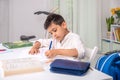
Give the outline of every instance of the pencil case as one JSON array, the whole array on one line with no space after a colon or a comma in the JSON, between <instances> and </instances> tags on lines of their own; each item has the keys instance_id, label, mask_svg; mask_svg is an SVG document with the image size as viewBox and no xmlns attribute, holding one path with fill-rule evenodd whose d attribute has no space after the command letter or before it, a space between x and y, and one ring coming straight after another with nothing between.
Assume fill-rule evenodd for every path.
<instances>
[{"instance_id":1,"label":"pencil case","mask_svg":"<svg viewBox=\"0 0 120 80\"><path fill-rule=\"evenodd\" d=\"M76 75L80 76L86 73L88 70L90 66L90 63L88 62L75 61L62 59L57 59L53 61L50 65L50 71L52 72L65 74Z\"/></svg>"}]
</instances>

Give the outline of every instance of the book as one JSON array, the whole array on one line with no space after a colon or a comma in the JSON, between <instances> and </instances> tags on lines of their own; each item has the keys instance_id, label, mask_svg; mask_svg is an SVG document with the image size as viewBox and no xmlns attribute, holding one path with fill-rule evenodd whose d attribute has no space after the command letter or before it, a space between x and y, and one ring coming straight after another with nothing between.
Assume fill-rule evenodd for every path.
<instances>
[{"instance_id":1,"label":"book","mask_svg":"<svg viewBox=\"0 0 120 80\"><path fill-rule=\"evenodd\" d=\"M115 33L115 28L112 28L112 39L115 41L117 41L116 32Z\"/></svg>"},{"instance_id":2,"label":"book","mask_svg":"<svg viewBox=\"0 0 120 80\"><path fill-rule=\"evenodd\" d=\"M118 41L120 41L120 27L118 27L115 29L117 40Z\"/></svg>"},{"instance_id":3,"label":"book","mask_svg":"<svg viewBox=\"0 0 120 80\"><path fill-rule=\"evenodd\" d=\"M13 75L22 74L28 73L39 72L44 71L42 64L39 59L38 59L34 57L30 57L28 58L21 58L15 59L1 60L3 71L4 77Z\"/></svg>"},{"instance_id":4,"label":"book","mask_svg":"<svg viewBox=\"0 0 120 80\"><path fill-rule=\"evenodd\" d=\"M15 42L8 42L2 43L3 46L9 48L9 49L18 48L31 46L33 45L33 43L29 41L17 41Z\"/></svg>"}]
</instances>

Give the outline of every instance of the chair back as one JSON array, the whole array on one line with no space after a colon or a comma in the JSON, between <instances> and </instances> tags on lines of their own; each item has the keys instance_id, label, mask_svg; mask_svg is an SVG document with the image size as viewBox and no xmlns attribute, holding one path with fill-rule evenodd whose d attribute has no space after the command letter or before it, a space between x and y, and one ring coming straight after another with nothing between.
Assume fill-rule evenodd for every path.
<instances>
[{"instance_id":1,"label":"chair back","mask_svg":"<svg viewBox=\"0 0 120 80\"><path fill-rule=\"evenodd\" d=\"M94 59L98 51L98 47L95 46L93 49L89 48L86 48L85 51L85 57L84 61L87 61L92 62Z\"/></svg>"}]
</instances>

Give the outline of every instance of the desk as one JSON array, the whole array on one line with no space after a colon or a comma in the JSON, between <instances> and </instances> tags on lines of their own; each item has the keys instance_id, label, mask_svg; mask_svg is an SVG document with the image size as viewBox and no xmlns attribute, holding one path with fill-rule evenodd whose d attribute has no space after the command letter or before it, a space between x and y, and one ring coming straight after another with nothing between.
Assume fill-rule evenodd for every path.
<instances>
[{"instance_id":1,"label":"desk","mask_svg":"<svg viewBox=\"0 0 120 80\"><path fill-rule=\"evenodd\" d=\"M83 76L79 76L67 75L63 74L53 73L49 71L49 65L45 65L47 66L44 65L44 66L45 71L32 73L24 74L17 75L5 77L1 79L4 80L112 80L112 77L109 76L101 72L94 69L93 70L89 69L87 73L85 73L87 74ZM37 55L29 55L28 52L30 49L30 47L28 47L24 48L12 49L13 50L7 53L0 54L0 60L10 59L17 58L32 57L40 57L40 59L42 59L39 54ZM0 48L5 48L2 46L0 46Z\"/></svg>"}]
</instances>

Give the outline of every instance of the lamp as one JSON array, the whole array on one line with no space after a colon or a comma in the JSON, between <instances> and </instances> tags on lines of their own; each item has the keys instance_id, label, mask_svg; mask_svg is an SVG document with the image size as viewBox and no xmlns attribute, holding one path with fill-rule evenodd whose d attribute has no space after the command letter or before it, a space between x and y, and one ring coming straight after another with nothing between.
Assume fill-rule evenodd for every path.
<instances>
[{"instance_id":1,"label":"lamp","mask_svg":"<svg viewBox=\"0 0 120 80\"><path fill-rule=\"evenodd\" d=\"M43 11L36 11L38 12L33 13L38 15L42 14L49 15L50 13L51 12Z\"/></svg>"},{"instance_id":2,"label":"lamp","mask_svg":"<svg viewBox=\"0 0 120 80\"><path fill-rule=\"evenodd\" d=\"M33 14L39 15L42 14L48 15L55 12L58 8L59 7L56 7L52 9L51 8L50 12L44 11L38 11Z\"/></svg>"}]
</instances>

